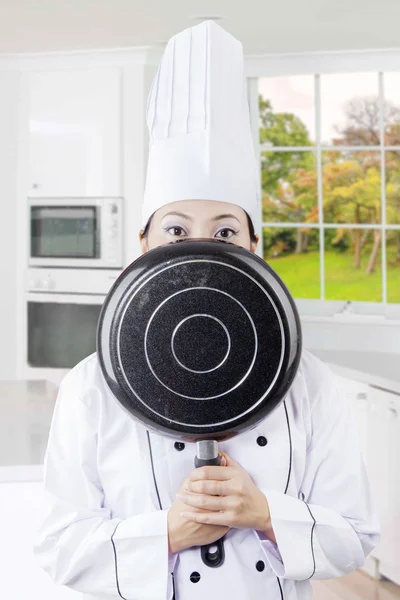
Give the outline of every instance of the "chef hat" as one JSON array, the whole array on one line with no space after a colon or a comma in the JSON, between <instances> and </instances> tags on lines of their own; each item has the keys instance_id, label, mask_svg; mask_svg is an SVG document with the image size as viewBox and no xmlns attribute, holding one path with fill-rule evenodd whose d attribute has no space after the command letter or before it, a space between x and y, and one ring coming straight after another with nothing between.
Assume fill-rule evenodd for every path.
<instances>
[{"instance_id":1,"label":"chef hat","mask_svg":"<svg viewBox=\"0 0 400 600\"><path fill-rule=\"evenodd\" d=\"M258 165L255 156L251 133L244 67L242 44L213 21L205 21L174 36L169 40L150 91L147 107L147 121L150 137L150 145L146 184L142 209L142 228L156 210L169 203L181 200L211 200L227 202L243 207L255 225L259 218L259 204Z\"/></svg>"}]
</instances>

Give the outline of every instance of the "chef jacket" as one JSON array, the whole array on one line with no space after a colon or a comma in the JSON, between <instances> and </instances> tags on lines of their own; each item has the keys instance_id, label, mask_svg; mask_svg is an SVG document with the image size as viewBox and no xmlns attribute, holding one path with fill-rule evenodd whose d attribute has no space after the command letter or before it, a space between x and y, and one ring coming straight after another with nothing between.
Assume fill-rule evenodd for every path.
<instances>
[{"instance_id":1,"label":"chef jacket","mask_svg":"<svg viewBox=\"0 0 400 600\"><path fill-rule=\"evenodd\" d=\"M34 542L34 553L37 561L55 583L83 593L84 600L171 600L219 600L223 597L231 599L305 600L311 598L310 580L340 577L362 566L379 538L379 523L373 507L354 417L339 380L326 365L304 349L297 374L284 401L255 427L219 444L219 448L239 462L268 500L276 545L256 530L230 528L224 537L225 560L221 567L212 568L202 563L200 547L192 547L173 554L169 554L167 520L168 511L183 481L194 468L196 443L178 443L172 438L149 431L122 408L109 390L101 372L96 354L91 355L70 371L62 381L55 407L45 459L43 516Z\"/></svg>"}]
</instances>

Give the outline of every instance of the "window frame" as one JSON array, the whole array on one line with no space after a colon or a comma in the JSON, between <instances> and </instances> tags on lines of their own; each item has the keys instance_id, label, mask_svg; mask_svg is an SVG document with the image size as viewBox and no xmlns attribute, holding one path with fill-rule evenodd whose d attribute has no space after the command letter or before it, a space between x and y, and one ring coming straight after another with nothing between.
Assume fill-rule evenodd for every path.
<instances>
[{"instance_id":1,"label":"window frame","mask_svg":"<svg viewBox=\"0 0 400 600\"><path fill-rule=\"evenodd\" d=\"M355 146L335 147L335 150L358 151L367 150L380 152L381 166L381 224L340 224L340 228L379 229L382 233L381 244L382 282L382 301L373 303L363 302L329 301L325 297L324 230L331 228L336 229L339 225L332 223L324 223L322 219L322 152L329 150L333 147L319 144L320 111L320 75L368 72L378 74L379 98L382 107L384 102L383 73L400 72L400 50L358 51L315 53L283 54L247 57L245 63L251 128L257 160L261 163L261 153L263 149L259 141L258 79L265 77L308 75L314 76L314 84L316 108L316 144L311 147L273 147L274 152L298 151L302 150L315 153L318 182L318 198L319 218L318 223L307 225L320 231L320 300L295 299L305 314L318 316L361 311L365 315L385 315L400 318L400 303L387 303L387 275L386 230L400 230L400 225L386 225L386 216L385 152L392 149L400 151L400 147L384 146L384 138L381 134L379 146ZM263 257L262 239L263 227L302 227L305 223L262 223L262 212L255 226L261 241L257 250L258 256ZM380 122L380 133L384 130L384 114L381 109ZM261 177L259 177L259 189L261 194Z\"/></svg>"}]
</instances>

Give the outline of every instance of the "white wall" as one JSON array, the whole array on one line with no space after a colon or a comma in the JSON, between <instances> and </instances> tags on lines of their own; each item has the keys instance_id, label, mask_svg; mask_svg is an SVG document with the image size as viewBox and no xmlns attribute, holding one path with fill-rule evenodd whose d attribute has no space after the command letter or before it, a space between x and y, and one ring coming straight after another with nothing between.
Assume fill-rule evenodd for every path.
<instances>
[{"instance_id":1,"label":"white wall","mask_svg":"<svg viewBox=\"0 0 400 600\"><path fill-rule=\"evenodd\" d=\"M140 255L141 251L139 239L141 208L147 168L148 142L146 115L147 98L152 81L156 73L156 65L135 64L124 68L123 85L123 113L122 122L123 166L122 170L124 206L124 248L125 264L128 265Z\"/></svg>"},{"instance_id":2,"label":"white wall","mask_svg":"<svg viewBox=\"0 0 400 600\"><path fill-rule=\"evenodd\" d=\"M15 71L0 71L0 282L0 379L10 379L16 377L16 330L17 280L17 249L19 233L17 219L17 168L19 105L20 91L20 74Z\"/></svg>"}]
</instances>

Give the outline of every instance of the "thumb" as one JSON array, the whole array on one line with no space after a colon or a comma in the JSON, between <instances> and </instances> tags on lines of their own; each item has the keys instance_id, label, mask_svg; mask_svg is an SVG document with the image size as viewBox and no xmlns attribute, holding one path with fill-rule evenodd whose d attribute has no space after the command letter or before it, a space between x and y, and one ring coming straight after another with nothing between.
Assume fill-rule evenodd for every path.
<instances>
[{"instance_id":1,"label":"thumb","mask_svg":"<svg viewBox=\"0 0 400 600\"><path fill-rule=\"evenodd\" d=\"M219 454L221 458L221 466L226 466L235 467L239 469L242 469L241 465L226 453L225 452L220 450Z\"/></svg>"},{"instance_id":2,"label":"thumb","mask_svg":"<svg viewBox=\"0 0 400 600\"><path fill-rule=\"evenodd\" d=\"M220 452L221 466L227 466L227 458L226 460L225 456L221 455L221 454Z\"/></svg>"}]
</instances>

